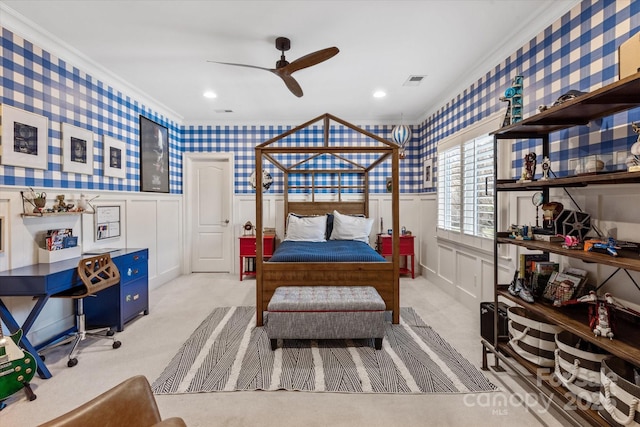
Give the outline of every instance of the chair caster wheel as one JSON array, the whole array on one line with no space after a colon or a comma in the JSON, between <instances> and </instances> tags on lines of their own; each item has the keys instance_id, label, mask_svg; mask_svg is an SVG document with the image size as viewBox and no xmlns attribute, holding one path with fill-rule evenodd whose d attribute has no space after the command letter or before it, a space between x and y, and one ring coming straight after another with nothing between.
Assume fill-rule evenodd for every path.
<instances>
[{"instance_id":1,"label":"chair caster wheel","mask_svg":"<svg viewBox=\"0 0 640 427\"><path fill-rule=\"evenodd\" d=\"M73 358L68 360L67 365L69 367L73 367L77 365L78 363L78 362L77 358Z\"/></svg>"},{"instance_id":2,"label":"chair caster wheel","mask_svg":"<svg viewBox=\"0 0 640 427\"><path fill-rule=\"evenodd\" d=\"M119 341L114 341L113 345L111 346L115 349L119 348L121 346L121 342Z\"/></svg>"},{"instance_id":3,"label":"chair caster wheel","mask_svg":"<svg viewBox=\"0 0 640 427\"><path fill-rule=\"evenodd\" d=\"M110 329L110 331L109 329L106 333L106 336L112 336L116 333L114 331Z\"/></svg>"}]
</instances>

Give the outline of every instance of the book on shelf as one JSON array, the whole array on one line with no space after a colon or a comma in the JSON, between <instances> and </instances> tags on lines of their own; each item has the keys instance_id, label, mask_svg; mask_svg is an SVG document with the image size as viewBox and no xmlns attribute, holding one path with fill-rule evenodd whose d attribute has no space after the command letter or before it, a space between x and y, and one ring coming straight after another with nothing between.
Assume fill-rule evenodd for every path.
<instances>
[{"instance_id":1,"label":"book on shelf","mask_svg":"<svg viewBox=\"0 0 640 427\"><path fill-rule=\"evenodd\" d=\"M534 297L541 297L552 274L559 271L559 263L547 261L532 261L532 276L530 282L531 291Z\"/></svg>"},{"instance_id":2,"label":"book on shelf","mask_svg":"<svg viewBox=\"0 0 640 427\"><path fill-rule=\"evenodd\" d=\"M543 234L534 234L534 240L540 241L557 243L558 242L563 242L564 238L562 236Z\"/></svg>"},{"instance_id":3,"label":"book on shelf","mask_svg":"<svg viewBox=\"0 0 640 427\"><path fill-rule=\"evenodd\" d=\"M576 268L567 268L561 272L555 272L551 275L543 293L543 297L548 300L553 301L554 305L559 306L570 299L580 297L584 292L587 280L587 271Z\"/></svg>"},{"instance_id":4,"label":"book on shelf","mask_svg":"<svg viewBox=\"0 0 640 427\"><path fill-rule=\"evenodd\" d=\"M549 262L549 253L527 253L525 254L520 254L519 277L523 279L530 279L532 275L533 271L533 262Z\"/></svg>"},{"instance_id":5,"label":"book on shelf","mask_svg":"<svg viewBox=\"0 0 640 427\"><path fill-rule=\"evenodd\" d=\"M73 232L71 228L65 228L61 229L51 229L47 231L45 238L45 248L49 251L60 250L65 248L65 238L73 236Z\"/></svg>"}]
</instances>

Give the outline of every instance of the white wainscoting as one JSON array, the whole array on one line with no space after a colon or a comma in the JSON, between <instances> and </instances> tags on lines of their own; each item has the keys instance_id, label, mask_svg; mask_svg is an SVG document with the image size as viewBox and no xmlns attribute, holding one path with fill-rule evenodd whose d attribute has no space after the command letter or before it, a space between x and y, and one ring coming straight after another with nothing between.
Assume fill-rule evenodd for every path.
<instances>
[{"instance_id":1,"label":"white wainscoting","mask_svg":"<svg viewBox=\"0 0 640 427\"><path fill-rule=\"evenodd\" d=\"M182 228L182 196L169 194L81 191L95 206L120 206L121 224L121 236L98 241L95 237L95 216L87 214L28 218L20 218L23 211L20 189L4 186L0 191L0 215L5 217L5 251L0 253L0 269L5 270L38 263L38 246L43 244L43 237L47 230L59 228L73 228L84 251L100 248L149 248L149 279L150 291L157 287L182 274L183 233ZM29 334L29 339L37 345L54 335L69 328L74 324L73 308L70 300L50 299ZM2 299L19 323L24 322L33 305L31 298L15 297ZM66 203L77 203L81 193L67 189L47 189L49 208L54 202L56 195L64 194Z\"/></svg>"}]
</instances>

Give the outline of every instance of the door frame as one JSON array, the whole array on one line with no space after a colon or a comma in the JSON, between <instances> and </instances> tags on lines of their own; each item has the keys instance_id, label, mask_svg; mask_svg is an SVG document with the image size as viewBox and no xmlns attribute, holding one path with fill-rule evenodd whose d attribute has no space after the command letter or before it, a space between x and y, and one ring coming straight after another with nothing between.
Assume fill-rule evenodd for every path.
<instances>
[{"instance_id":1,"label":"door frame","mask_svg":"<svg viewBox=\"0 0 640 427\"><path fill-rule=\"evenodd\" d=\"M192 274L192 231L193 229L192 216L188 214L190 205L192 207L194 198L192 176L195 162L208 161L226 161L229 166L228 177L231 187L229 205L231 222L230 225L232 233L227 253L232 253L232 258L230 261L230 273L234 272L233 248L234 238L233 232L235 223L233 214L234 206L234 190L235 184L234 177L235 165L233 153L223 152L209 153L189 152L183 154L183 193L184 197L183 212L184 224L183 231L185 238L185 247L183 253L183 270L187 274Z\"/></svg>"}]
</instances>

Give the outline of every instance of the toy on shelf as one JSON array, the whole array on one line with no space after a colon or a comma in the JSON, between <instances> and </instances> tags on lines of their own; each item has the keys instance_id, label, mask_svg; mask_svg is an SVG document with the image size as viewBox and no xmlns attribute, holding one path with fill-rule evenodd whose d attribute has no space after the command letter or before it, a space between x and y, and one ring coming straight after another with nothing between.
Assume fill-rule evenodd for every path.
<instances>
[{"instance_id":1,"label":"toy on shelf","mask_svg":"<svg viewBox=\"0 0 640 427\"><path fill-rule=\"evenodd\" d=\"M499 98L502 101L508 103L507 111L503 123L504 127L522 120L523 104L523 75L518 75L513 78L511 87L507 88L504 96Z\"/></svg>"},{"instance_id":2,"label":"toy on shelf","mask_svg":"<svg viewBox=\"0 0 640 427\"><path fill-rule=\"evenodd\" d=\"M631 155L627 159L626 163L628 167L628 172L635 172L640 171L640 125L635 122L631 124L631 126L634 132L638 134L638 138L636 142L632 145L630 149Z\"/></svg>"},{"instance_id":3,"label":"toy on shelf","mask_svg":"<svg viewBox=\"0 0 640 427\"><path fill-rule=\"evenodd\" d=\"M508 291L511 295L520 297L520 298L529 303L534 303L534 299L532 294L525 283L524 279L519 276L519 272L517 269L514 274L513 280L509 286Z\"/></svg>"},{"instance_id":4,"label":"toy on shelf","mask_svg":"<svg viewBox=\"0 0 640 427\"><path fill-rule=\"evenodd\" d=\"M549 174L551 170L551 162L549 158L544 156L542 164L541 162L542 175L541 179L542 181L546 181L550 179Z\"/></svg>"},{"instance_id":5,"label":"toy on shelf","mask_svg":"<svg viewBox=\"0 0 640 427\"><path fill-rule=\"evenodd\" d=\"M533 227L524 225L520 226L513 224L510 228L508 237L512 239L519 240L533 240Z\"/></svg>"},{"instance_id":6,"label":"toy on shelf","mask_svg":"<svg viewBox=\"0 0 640 427\"><path fill-rule=\"evenodd\" d=\"M562 305L568 305L582 303L589 303L589 326L596 336L601 336L613 339L616 332L615 310L619 310L635 316L640 316L640 313L623 305L616 301L610 293L605 293L604 298L598 297L595 291L591 291L586 295L577 299L567 301Z\"/></svg>"},{"instance_id":7,"label":"toy on shelf","mask_svg":"<svg viewBox=\"0 0 640 427\"><path fill-rule=\"evenodd\" d=\"M583 249L583 246L580 241L578 237L570 235L566 235L561 237L565 238L564 239L564 244L563 242L562 247L565 249Z\"/></svg>"},{"instance_id":8,"label":"toy on shelf","mask_svg":"<svg viewBox=\"0 0 640 427\"><path fill-rule=\"evenodd\" d=\"M526 154L523 160L524 166L521 175L521 179L517 182L530 182L534 180L537 161L537 155L533 152L529 152L531 153Z\"/></svg>"},{"instance_id":9,"label":"toy on shelf","mask_svg":"<svg viewBox=\"0 0 640 427\"><path fill-rule=\"evenodd\" d=\"M606 251L609 255L616 257L618 256L618 252L621 248L613 238L609 237L606 241L598 239L589 239L584 242L584 250L591 252L595 251L600 250Z\"/></svg>"}]
</instances>

